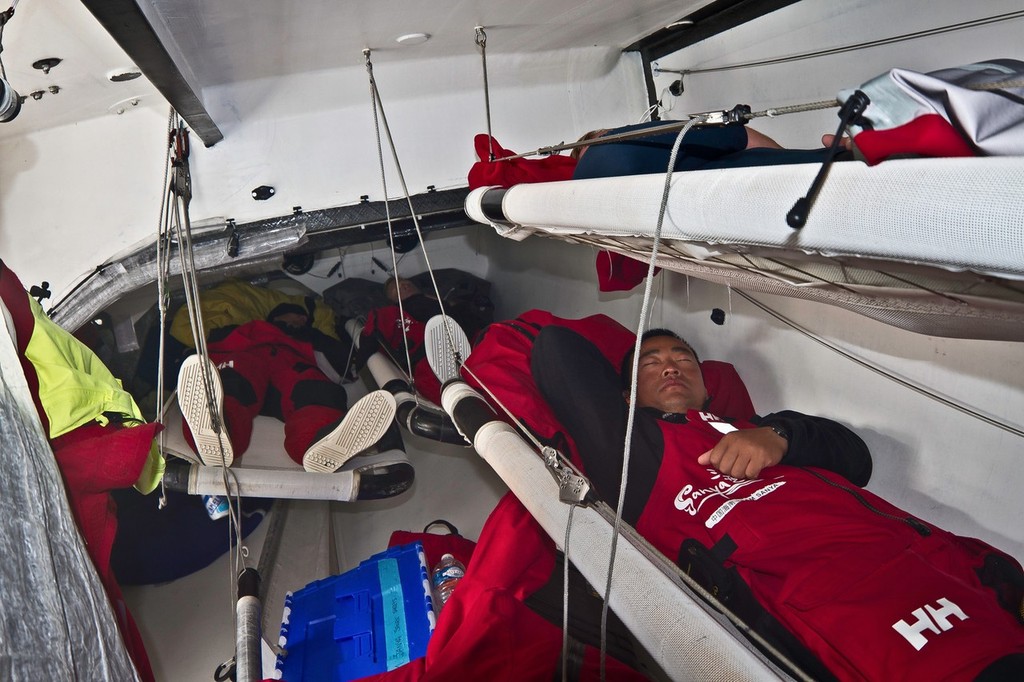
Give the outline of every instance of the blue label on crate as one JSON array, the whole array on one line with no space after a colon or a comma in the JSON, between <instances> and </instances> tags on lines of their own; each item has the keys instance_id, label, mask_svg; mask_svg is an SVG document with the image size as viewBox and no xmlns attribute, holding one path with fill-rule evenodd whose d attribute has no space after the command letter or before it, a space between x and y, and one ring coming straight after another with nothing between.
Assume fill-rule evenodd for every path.
<instances>
[{"instance_id":1,"label":"blue label on crate","mask_svg":"<svg viewBox=\"0 0 1024 682\"><path fill-rule=\"evenodd\" d=\"M407 630L404 597L399 573L398 562L394 559L381 559L377 565L382 594L383 614L387 666L387 670L392 670L410 661L410 651Z\"/></svg>"}]
</instances>

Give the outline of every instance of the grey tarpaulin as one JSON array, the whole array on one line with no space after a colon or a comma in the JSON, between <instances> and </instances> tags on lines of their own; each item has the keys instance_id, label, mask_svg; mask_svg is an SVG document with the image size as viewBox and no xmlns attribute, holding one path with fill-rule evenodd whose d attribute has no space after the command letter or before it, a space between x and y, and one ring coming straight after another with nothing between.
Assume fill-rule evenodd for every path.
<instances>
[{"instance_id":1,"label":"grey tarpaulin","mask_svg":"<svg viewBox=\"0 0 1024 682\"><path fill-rule=\"evenodd\" d=\"M1024 93L1024 62L1011 59L993 59L988 61L939 70L924 74L904 69L894 69L873 79L860 87L872 100L864 114L876 129L883 130L903 125L925 114L939 114L952 124L980 155L1024 155L1024 108L1021 104ZM853 90L839 93L839 99L845 102ZM855 125L852 130L858 132L862 129Z\"/></svg>"},{"instance_id":2,"label":"grey tarpaulin","mask_svg":"<svg viewBox=\"0 0 1024 682\"><path fill-rule=\"evenodd\" d=\"M113 680L119 682L139 679L122 642L108 599L73 520L59 471L35 411L7 324L0 324L0 550L4 559L0 563L0 679L13 681L64 680Z\"/></svg>"}]
</instances>

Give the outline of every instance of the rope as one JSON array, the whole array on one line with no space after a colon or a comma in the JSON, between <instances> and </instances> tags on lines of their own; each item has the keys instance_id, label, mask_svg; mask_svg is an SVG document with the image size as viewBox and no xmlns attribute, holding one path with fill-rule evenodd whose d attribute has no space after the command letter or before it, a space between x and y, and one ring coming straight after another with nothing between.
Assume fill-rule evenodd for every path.
<instances>
[{"instance_id":1,"label":"rope","mask_svg":"<svg viewBox=\"0 0 1024 682\"><path fill-rule=\"evenodd\" d=\"M191 181L188 159L189 153L188 132L176 113L172 112L170 122L169 147L174 147L173 177L167 185L167 195L171 208L168 212L166 234L177 238L179 262L192 334L197 352L202 358L201 371L207 398L207 405L214 428L226 434L226 427L220 407L214 399L213 374L216 370L210 361L205 336L194 257L190 218L188 209L191 198ZM228 501L228 518L227 537L229 549L234 544L235 551L229 553L229 603L234 625L237 631L235 600L238 577L248 555L248 548L242 544L240 496L231 492L232 481L237 492L240 488L235 472L223 465L221 469L225 497ZM222 440L218 439L222 465L226 460ZM161 278L169 272L169 260L161 270ZM164 302L160 301L162 319ZM162 353L158 364L163 365ZM157 287L163 291L163 282Z\"/></svg>"},{"instance_id":2,"label":"rope","mask_svg":"<svg viewBox=\"0 0 1024 682\"><path fill-rule=\"evenodd\" d=\"M693 119L679 131L670 154L659 213L653 239L640 316L632 361L630 395L636 396L638 367L643 333L650 310L651 294L653 286L655 265L661 241L661 235L675 163L682 141L691 127L697 123L699 117ZM606 679L607 623L608 605L612 583L612 576L622 518L631 450L632 436L635 418L636 400L630 400L624 446L623 462L618 501L613 528L606 585L602 607L601 624L600 672L602 682Z\"/></svg>"},{"instance_id":3,"label":"rope","mask_svg":"<svg viewBox=\"0 0 1024 682\"><path fill-rule=\"evenodd\" d=\"M786 63L860 50L897 43L990 24L1024 17L1024 10L1012 12L920 31L897 35L881 39L832 48L808 52L785 57L778 57L707 68L683 70L658 69L659 73L673 73L683 76L694 74L711 73Z\"/></svg>"},{"instance_id":4,"label":"rope","mask_svg":"<svg viewBox=\"0 0 1024 682\"><path fill-rule=\"evenodd\" d=\"M459 361L460 367L465 360L459 355L451 325L452 322L445 310L443 298L440 292L428 254L417 214L411 198L387 119L383 104L374 76L370 49L363 49L374 111L374 119L377 136L382 181L385 175L380 139L381 125L387 138L395 167L424 258L431 283L441 314L445 336L451 355ZM391 250L394 267L393 275L398 278L394 237L389 210L387 214L389 234L391 238ZM398 295L400 316L403 321L402 329L408 358L408 345L404 321L404 310L401 303L402 297ZM387 195L385 190L385 206L387 206ZM412 373L411 359L408 365ZM378 124L377 114L378 109L380 117Z\"/></svg>"},{"instance_id":5,"label":"rope","mask_svg":"<svg viewBox=\"0 0 1024 682\"><path fill-rule=\"evenodd\" d=\"M398 264L396 251L394 247L395 239L388 195L386 172L384 162L380 128L380 122L378 117L379 95L376 85L369 49L363 51L367 71L380 174L388 233L391 247L390 252L392 259L392 272L396 285L396 294L402 333L404 350L406 358L406 366L409 370L408 378L418 405L418 394L415 390L415 381L413 373L406 326L403 299L398 290ZM380 105L381 117L384 109ZM416 220L414 211L412 220ZM383 348L387 344L381 344Z\"/></svg>"},{"instance_id":6,"label":"rope","mask_svg":"<svg viewBox=\"0 0 1024 682\"><path fill-rule=\"evenodd\" d=\"M475 26L475 43L481 50L484 91L486 120L487 127L489 159L491 161L495 161L495 155L493 149L493 143L491 121L487 64L486 59L486 45L487 37L483 26Z\"/></svg>"},{"instance_id":7,"label":"rope","mask_svg":"<svg viewBox=\"0 0 1024 682\"><path fill-rule=\"evenodd\" d=\"M570 534L574 512L578 504L570 504L568 514L564 539L563 593L562 642L562 649L561 672L563 682L568 682L569 620L569 585L570 573L569 569L570 563L569 551L570 545Z\"/></svg>"},{"instance_id":8,"label":"rope","mask_svg":"<svg viewBox=\"0 0 1024 682\"><path fill-rule=\"evenodd\" d=\"M768 109L757 112L746 111L741 107L737 107L730 111L724 111L689 115L684 119L642 129L603 135L599 137L543 147L531 151L495 159L500 162L539 155L551 155L559 152L588 146L613 143L649 137L657 135L676 132L684 128L707 125L716 126L740 124L759 117L774 117L779 115L839 107L840 101L832 99Z\"/></svg>"},{"instance_id":9,"label":"rope","mask_svg":"<svg viewBox=\"0 0 1024 682\"><path fill-rule=\"evenodd\" d=\"M164 387L164 369L166 321L166 313L167 303L165 283L167 272L164 266L164 254L169 253L169 243L165 244L165 240L168 235L165 222L167 217L170 200L170 192L164 192L161 203L156 240L157 281L158 295L157 307L158 311L159 336L156 396L156 421L164 424L165 407L163 403ZM171 147L168 143L165 154L163 184L160 186L167 189L171 165ZM170 107L166 135L168 141L175 127L175 113L173 107ZM161 478L161 492L157 509L163 509L167 504L167 493L163 478ZM158 444L161 454L165 452L167 429L160 430Z\"/></svg>"},{"instance_id":10,"label":"rope","mask_svg":"<svg viewBox=\"0 0 1024 682\"><path fill-rule=\"evenodd\" d=\"M904 387L962 413L1019 437L1024 437L1024 430L986 415L966 406L957 403L915 383L899 377L866 361L831 343L754 298L744 291L736 290L736 293L767 314L812 340L854 363Z\"/></svg>"}]
</instances>

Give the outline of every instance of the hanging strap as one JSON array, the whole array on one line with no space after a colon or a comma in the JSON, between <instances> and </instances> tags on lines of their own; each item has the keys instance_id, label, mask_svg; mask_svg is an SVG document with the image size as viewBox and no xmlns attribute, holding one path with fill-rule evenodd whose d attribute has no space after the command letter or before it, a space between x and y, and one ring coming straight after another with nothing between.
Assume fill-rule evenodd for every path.
<instances>
[{"instance_id":1,"label":"hanging strap","mask_svg":"<svg viewBox=\"0 0 1024 682\"><path fill-rule=\"evenodd\" d=\"M485 105L485 110L488 141L489 161L494 161L495 157L493 146L494 143L492 134L488 76L486 56L486 47L487 37L483 26L475 26L475 44L479 47L481 52Z\"/></svg>"}]
</instances>

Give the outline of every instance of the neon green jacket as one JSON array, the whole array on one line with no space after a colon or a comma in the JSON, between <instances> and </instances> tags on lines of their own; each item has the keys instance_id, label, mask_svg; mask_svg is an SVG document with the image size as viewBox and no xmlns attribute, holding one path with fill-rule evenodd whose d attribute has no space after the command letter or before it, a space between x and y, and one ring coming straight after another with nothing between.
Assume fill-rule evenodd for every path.
<instances>
[{"instance_id":1,"label":"neon green jacket","mask_svg":"<svg viewBox=\"0 0 1024 682\"><path fill-rule=\"evenodd\" d=\"M123 389L121 383L89 348L47 317L36 300L28 297L35 324L24 354L36 370L39 382L39 400L49 422L49 438L53 439L93 421L104 425L109 422L106 412L121 415L126 426L146 422L131 395ZM141 475L134 487L144 494L151 492L158 484L164 472L164 462L154 441Z\"/></svg>"}]
</instances>

